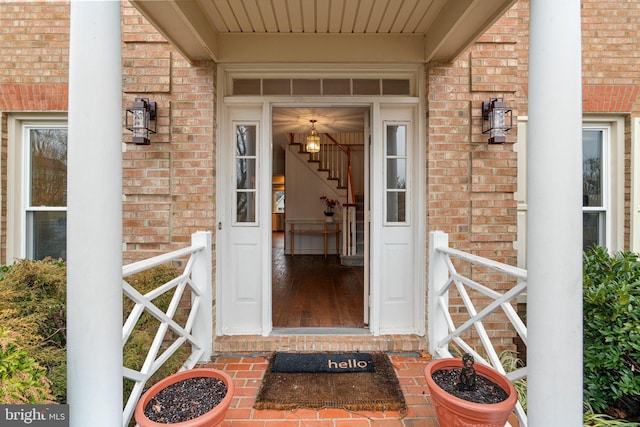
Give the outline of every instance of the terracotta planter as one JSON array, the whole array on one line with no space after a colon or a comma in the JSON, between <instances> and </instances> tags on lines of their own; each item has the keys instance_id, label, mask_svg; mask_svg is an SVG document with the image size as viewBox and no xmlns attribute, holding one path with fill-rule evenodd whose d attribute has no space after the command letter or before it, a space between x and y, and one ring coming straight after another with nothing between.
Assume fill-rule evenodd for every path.
<instances>
[{"instance_id":1,"label":"terracotta planter","mask_svg":"<svg viewBox=\"0 0 640 427\"><path fill-rule=\"evenodd\" d=\"M235 391L233 382L230 376L223 372L215 369L199 368L179 372L165 378L154 385L141 397L136 406L134 415L136 421L140 427L211 427L218 426L223 421L232 399ZM163 389L177 382L187 379L198 377L209 377L219 379L223 381L227 388L227 394L219 404L210 411L203 415L184 422L169 424L155 422L146 417L144 413L144 409L150 400Z\"/></svg>"},{"instance_id":2,"label":"terracotta planter","mask_svg":"<svg viewBox=\"0 0 640 427\"><path fill-rule=\"evenodd\" d=\"M503 427L517 402L517 393L513 385L506 377L490 367L479 363L474 364L477 374L490 380L502 387L507 392L508 397L505 401L495 404L485 404L470 402L456 397L446 392L433 381L432 374L436 371L462 367L462 361L456 357L431 361L425 368L424 374L441 427Z\"/></svg>"}]
</instances>

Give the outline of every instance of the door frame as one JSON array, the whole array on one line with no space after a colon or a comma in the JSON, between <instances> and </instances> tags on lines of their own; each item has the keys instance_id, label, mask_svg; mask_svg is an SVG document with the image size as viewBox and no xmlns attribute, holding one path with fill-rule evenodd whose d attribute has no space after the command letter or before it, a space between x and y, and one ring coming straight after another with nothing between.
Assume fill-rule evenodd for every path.
<instances>
[{"instance_id":1,"label":"door frame","mask_svg":"<svg viewBox=\"0 0 640 427\"><path fill-rule=\"evenodd\" d=\"M424 68L412 66L418 96L352 96L348 97L314 96L225 96L224 91L234 75L233 67L218 64L218 83L219 93L217 107L218 114L216 162L219 177L216 192L216 222L219 226L216 235L216 296L216 335L225 335L229 325L224 325L222 301L225 290L221 271L225 268L224 253L229 237L225 228L230 222L225 209L231 199L231 188L222 176L229 167L220 146L229 134L227 111L228 106L238 107L262 105L260 146L264 153L269 153L268 167L261 172L263 178L272 174L272 108L277 107L370 107L370 146L383 143L380 128L380 105L414 105L417 110L415 128L419 130L413 143L413 151L416 157L415 162L413 196L416 232L414 243L413 270L415 308L413 329L401 332L424 336L426 328L426 203L425 190L426 186L425 149L425 130L424 109ZM262 256L261 313L262 324L260 328L262 336L269 336L273 332L272 317L272 254L271 241L272 220L270 212L264 208L260 211L261 237L263 244ZM369 331L374 336L380 335L380 277L374 277L371 265L379 260L369 259ZM270 185L263 185L258 197L264 207L270 206L271 192ZM288 79L298 76L295 70L286 72L279 70L278 76L286 75ZM261 76L269 71L255 68L250 70L250 75ZM399 66L397 72L407 74L407 67ZM239 75L246 77L247 65L239 67L243 70ZM351 70L352 78L356 78L361 70ZM365 220L371 220L370 213L365 213ZM374 256L375 251L368 251L368 257ZM369 244L376 240L370 235ZM322 76L327 74L327 70L321 71ZM242 330L233 332L237 334L243 334ZM371 201L371 194L366 198Z\"/></svg>"}]
</instances>

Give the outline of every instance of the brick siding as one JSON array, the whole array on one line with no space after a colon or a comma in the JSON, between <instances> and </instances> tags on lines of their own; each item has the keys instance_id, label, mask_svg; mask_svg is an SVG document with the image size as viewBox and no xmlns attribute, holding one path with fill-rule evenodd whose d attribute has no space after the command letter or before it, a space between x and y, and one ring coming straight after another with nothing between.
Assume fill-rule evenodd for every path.
<instances>
[{"instance_id":1,"label":"brick siding","mask_svg":"<svg viewBox=\"0 0 640 427\"><path fill-rule=\"evenodd\" d=\"M527 115L528 23L528 0L518 2L486 33L453 63L432 63L427 65L426 133L427 143L427 228L449 232L452 245L459 249L515 265L517 255L513 245L517 236L515 199L517 155L512 148L517 136L515 128L507 134L507 144L489 145L481 130L481 102L493 97L502 97L513 110L514 117ZM216 162L216 66L210 61L190 64L163 39L127 1L122 1L123 85L123 112L137 96L158 102L158 133L152 136L152 145L142 147L131 144L131 132L123 128L123 170L125 263L184 246L196 230L215 230ZM0 93L1 133L0 160L2 167L0 238L3 254L6 247L6 213L7 113L17 111L66 111L68 91L69 2L20 2L0 2ZM584 113L613 113L625 115L625 164L629 167L631 146L630 118L640 115L640 69L637 65L640 16L640 2L602 2L598 0L583 0L582 4ZM630 176L627 168L625 179L625 247L629 246ZM480 277L493 279L487 272L473 271ZM498 281L497 288L505 288L511 284ZM504 322L502 317L490 321Z\"/></svg>"}]
</instances>

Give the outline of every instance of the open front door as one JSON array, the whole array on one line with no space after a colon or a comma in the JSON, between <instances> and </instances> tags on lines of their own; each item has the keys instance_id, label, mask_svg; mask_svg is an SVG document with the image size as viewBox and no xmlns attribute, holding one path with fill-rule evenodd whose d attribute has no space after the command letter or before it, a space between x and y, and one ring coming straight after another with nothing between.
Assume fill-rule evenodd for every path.
<instances>
[{"instance_id":1,"label":"open front door","mask_svg":"<svg viewBox=\"0 0 640 427\"><path fill-rule=\"evenodd\" d=\"M270 228L269 202L263 193L270 193L269 160L268 144L265 140L262 112L261 106L234 106L228 109L228 115L218 150L219 156L218 234L217 267L220 279L217 286L218 333L224 335L263 334L263 307L265 283L269 276L269 240L266 233Z\"/></svg>"},{"instance_id":2,"label":"open front door","mask_svg":"<svg viewBox=\"0 0 640 427\"><path fill-rule=\"evenodd\" d=\"M417 106L382 106L374 112L372 123L374 127L371 160L371 260L372 330L375 334L418 333L421 327L419 304L424 303L424 286L416 246L419 237L418 186L419 137L417 130Z\"/></svg>"}]
</instances>

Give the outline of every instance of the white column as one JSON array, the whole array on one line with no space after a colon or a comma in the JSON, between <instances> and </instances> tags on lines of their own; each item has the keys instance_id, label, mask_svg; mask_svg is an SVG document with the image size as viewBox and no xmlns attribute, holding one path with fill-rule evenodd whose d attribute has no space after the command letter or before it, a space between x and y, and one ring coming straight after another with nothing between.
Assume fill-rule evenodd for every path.
<instances>
[{"instance_id":1,"label":"white column","mask_svg":"<svg viewBox=\"0 0 640 427\"><path fill-rule=\"evenodd\" d=\"M213 347L213 318L212 295L212 238L210 232L199 231L191 235L191 244L195 246L200 245L204 246L203 250L195 255L195 260L192 272L192 276L195 286L197 286L200 300L200 304L197 315L193 326L192 333L199 343L204 345L204 352L197 361L200 362L207 362L210 360ZM195 298L195 294L192 297L192 305Z\"/></svg>"},{"instance_id":2,"label":"white column","mask_svg":"<svg viewBox=\"0 0 640 427\"><path fill-rule=\"evenodd\" d=\"M67 317L68 399L71 427L112 427L122 425L122 163L122 117L120 3L112 1L87 2L71 1L69 72L69 135L68 152Z\"/></svg>"},{"instance_id":3,"label":"white column","mask_svg":"<svg viewBox=\"0 0 640 427\"><path fill-rule=\"evenodd\" d=\"M528 306L528 418L530 426L582 426L582 140L581 133L582 113L580 0L531 0L530 5L528 182L528 228L527 232Z\"/></svg>"}]
</instances>

